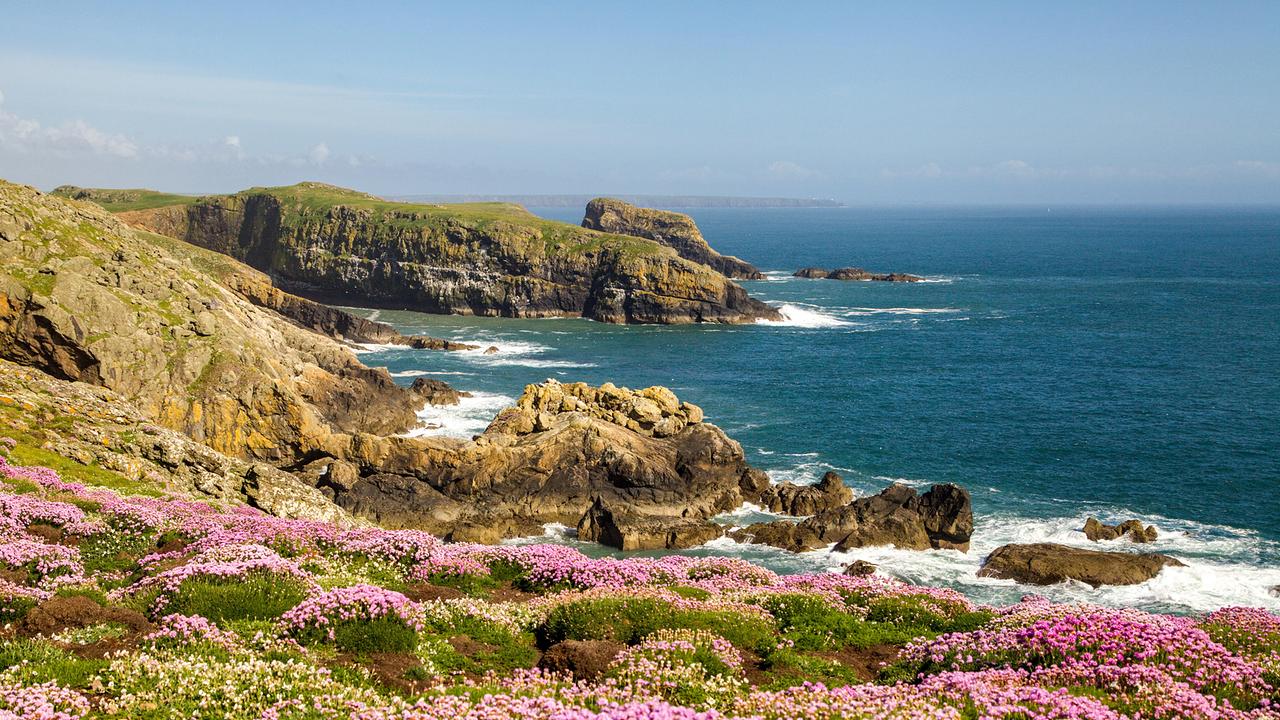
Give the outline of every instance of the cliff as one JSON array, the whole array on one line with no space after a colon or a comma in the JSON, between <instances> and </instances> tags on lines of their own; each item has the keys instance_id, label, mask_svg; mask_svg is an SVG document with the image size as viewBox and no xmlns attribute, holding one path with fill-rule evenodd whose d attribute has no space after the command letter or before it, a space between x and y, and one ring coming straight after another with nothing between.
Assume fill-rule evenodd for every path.
<instances>
[{"instance_id":1,"label":"cliff","mask_svg":"<svg viewBox=\"0 0 1280 720\"><path fill-rule=\"evenodd\" d=\"M672 248L683 258L708 266L729 277L743 279L764 279L763 275L757 268L735 257L722 255L711 248L690 216L680 213L637 207L624 201L611 198L595 198L587 204L582 226L589 229L650 239Z\"/></svg>"},{"instance_id":2,"label":"cliff","mask_svg":"<svg viewBox=\"0 0 1280 720\"><path fill-rule=\"evenodd\" d=\"M152 205L133 210L126 204L111 204L129 224L226 254L269 274L283 290L315 300L436 313L489 315L510 317L581 316L613 323L747 322L779 316L773 308L749 297L743 289L709 266L681 258L674 250L651 240L589 230L539 218L517 206L498 203L431 205L390 202L358 192L315 183L276 188L257 188L226 196L211 196L167 206L136 199L132 204ZM75 189L63 192L118 199L107 192Z\"/></svg>"},{"instance_id":3,"label":"cliff","mask_svg":"<svg viewBox=\"0 0 1280 720\"><path fill-rule=\"evenodd\" d=\"M39 369L55 378L103 386L135 405L144 417L231 456L284 463L315 452L316 445L331 433L395 433L413 426L424 399L394 383L386 371L366 368L342 344L260 305L289 304L286 296L272 294L264 277L233 260L171 239L136 231L95 205L64 200L0 180L0 357ZM264 295L256 305L240 293ZM374 330L358 323L345 331Z\"/></svg>"}]
</instances>

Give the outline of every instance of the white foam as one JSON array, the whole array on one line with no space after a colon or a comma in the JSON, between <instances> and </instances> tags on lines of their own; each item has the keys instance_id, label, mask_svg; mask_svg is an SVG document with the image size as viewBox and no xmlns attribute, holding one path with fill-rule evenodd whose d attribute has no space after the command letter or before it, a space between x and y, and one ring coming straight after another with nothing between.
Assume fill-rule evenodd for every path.
<instances>
[{"instance_id":1,"label":"white foam","mask_svg":"<svg viewBox=\"0 0 1280 720\"><path fill-rule=\"evenodd\" d=\"M499 411L514 404L514 399L505 395L475 391L471 397L462 397L457 405L428 405L417 413L421 424L407 433L410 437L425 436L437 436L469 438L483 432Z\"/></svg>"},{"instance_id":2,"label":"white foam","mask_svg":"<svg viewBox=\"0 0 1280 720\"><path fill-rule=\"evenodd\" d=\"M456 371L438 371L416 370L403 370L389 373L393 377L414 377L436 375L467 376L474 375L475 373Z\"/></svg>"},{"instance_id":3,"label":"white foam","mask_svg":"<svg viewBox=\"0 0 1280 720\"><path fill-rule=\"evenodd\" d=\"M806 328L826 328L846 326L852 323L824 312L816 306L804 306L788 303L783 303L776 308L784 319L780 320L759 319L756 323L767 325Z\"/></svg>"},{"instance_id":4,"label":"white foam","mask_svg":"<svg viewBox=\"0 0 1280 720\"><path fill-rule=\"evenodd\" d=\"M359 354L383 352L400 349L406 349L408 346L396 344L364 343L354 343L349 346L354 353Z\"/></svg>"},{"instance_id":5,"label":"white foam","mask_svg":"<svg viewBox=\"0 0 1280 720\"><path fill-rule=\"evenodd\" d=\"M376 322L381 315L381 309L374 309L369 314L366 319L370 321Z\"/></svg>"},{"instance_id":6,"label":"white foam","mask_svg":"<svg viewBox=\"0 0 1280 720\"><path fill-rule=\"evenodd\" d=\"M880 314L905 315L918 315L962 312L956 308L925 308L903 307L876 308L866 307L855 307L844 313L846 317L875 315Z\"/></svg>"},{"instance_id":7,"label":"white foam","mask_svg":"<svg viewBox=\"0 0 1280 720\"><path fill-rule=\"evenodd\" d=\"M540 368L586 368L597 367L595 363L540 358L535 357L555 348L534 342L486 339L482 337L469 340L470 343L478 345L477 349L464 351L458 355L470 361L492 367L509 366ZM488 352L490 348L496 348L496 352Z\"/></svg>"}]
</instances>

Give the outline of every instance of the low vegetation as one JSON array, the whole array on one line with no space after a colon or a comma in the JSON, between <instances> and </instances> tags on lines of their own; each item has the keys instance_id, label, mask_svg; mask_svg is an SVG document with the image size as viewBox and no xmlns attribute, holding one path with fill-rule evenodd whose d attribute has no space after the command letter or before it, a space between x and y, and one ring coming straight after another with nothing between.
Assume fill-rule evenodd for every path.
<instances>
[{"instance_id":1,"label":"low vegetation","mask_svg":"<svg viewBox=\"0 0 1280 720\"><path fill-rule=\"evenodd\" d=\"M246 508L222 510L175 496L142 496L110 475L37 453L27 444L7 439L0 448L0 718L176 718L425 720L503 718L558 720L781 718L1280 718L1280 617L1257 609L1227 608L1203 617L1177 617L1083 605L1056 605L1035 597L1009 607L980 607L953 591L917 587L880 576L780 575L734 558L589 558L569 546L446 544L431 535L273 518Z\"/></svg>"}]
</instances>

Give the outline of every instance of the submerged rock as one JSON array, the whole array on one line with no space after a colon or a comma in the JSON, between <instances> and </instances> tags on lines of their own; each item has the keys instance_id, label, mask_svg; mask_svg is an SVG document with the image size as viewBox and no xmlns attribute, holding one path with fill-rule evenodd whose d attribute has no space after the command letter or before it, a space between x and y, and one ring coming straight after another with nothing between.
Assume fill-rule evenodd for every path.
<instances>
[{"instance_id":1,"label":"submerged rock","mask_svg":"<svg viewBox=\"0 0 1280 720\"><path fill-rule=\"evenodd\" d=\"M755 267L735 257L722 255L711 248L690 216L681 213L638 207L624 201L611 198L597 198L590 201L586 207L582 226L589 229L650 239L672 248L683 258L708 266L729 277L750 280L763 279L764 275Z\"/></svg>"},{"instance_id":2,"label":"submerged rock","mask_svg":"<svg viewBox=\"0 0 1280 720\"><path fill-rule=\"evenodd\" d=\"M1100 541L1113 540L1125 537L1136 543L1145 543L1154 542L1158 537L1158 533L1155 527L1151 525L1145 525L1137 519L1131 519L1115 525L1107 525L1100 522L1097 518L1088 517L1082 531L1090 541Z\"/></svg>"},{"instance_id":3,"label":"submerged rock","mask_svg":"<svg viewBox=\"0 0 1280 720\"><path fill-rule=\"evenodd\" d=\"M903 484L894 484L877 495L854 500L846 505L824 511L798 522L782 521L755 524L734 533L735 539L767 544L793 551L813 550L835 543L835 550L869 546L890 545L905 549L955 549L967 551L973 528L972 506L968 492L959 486L951 484L935 485L923 495Z\"/></svg>"},{"instance_id":4,"label":"submerged rock","mask_svg":"<svg viewBox=\"0 0 1280 720\"><path fill-rule=\"evenodd\" d=\"M1055 584L1071 579L1097 587L1104 585L1133 585L1152 579L1166 566L1184 566L1180 561L1168 556L1152 553L1107 552L1077 548L1054 543L1037 543L1033 544L1010 544L997 548L985 560L978 576L1017 580L1025 584L1046 585Z\"/></svg>"}]
</instances>

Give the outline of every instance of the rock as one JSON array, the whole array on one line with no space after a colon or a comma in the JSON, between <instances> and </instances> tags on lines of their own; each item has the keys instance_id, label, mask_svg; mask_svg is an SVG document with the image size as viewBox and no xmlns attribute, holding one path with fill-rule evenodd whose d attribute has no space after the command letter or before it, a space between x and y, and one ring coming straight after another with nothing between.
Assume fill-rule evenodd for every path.
<instances>
[{"instance_id":1,"label":"rock","mask_svg":"<svg viewBox=\"0 0 1280 720\"><path fill-rule=\"evenodd\" d=\"M1280 597L1280 585L1275 585L1277 586L1272 586L1269 590L1269 595L1276 597Z\"/></svg>"},{"instance_id":2,"label":"rock","mask_svg":"<svg viewBox=\"0 0 1280 720\"><path fill-rule=\"evenodd\" d=\"M583 228L650 239L672 248L683 258L706 265L731 278L755 280L763 279L764 275L753 266L735 257L721 255L710 247L690 216L680 213L638 207L626 202L611 198L595 198L588 203L582 223Z\"/></svg>"},{"instance_id":3,"label":"rock","mask_svg":"<svg viewBox=\"0 0 1280 720\"><path fill-rule=\"evenodd\" d=\"M661 549L679 549L698 546L723 535L723 527L704 519L664 516L620 510L616 511L610 509L599 498L577 523L578 539L597 542L626 551Z\"/></svg>"},{"instance_id":4,"label":"rock","mask_svg":"<svg viewBox=\"0 0 1280 720\"><path fill-rule=\"evenodd\" d=\"M583 316L605 322L626 323L754 322L758 318L780 318L775 308L749 297L743 289L712 267L687 259L657 241L584 229L541 219L516 205L486 206L482 214L465 207L392 203L366 194L317 183L301 183L292 187L248 190L232 195L206 196L188 204L121 213L130 224L233 257L275 278L282 289L317 302L417 310L422 312L517 317ZM98 191L77 191L99 200Z\"/></svg>"},{"instance_id":5,"label":"rock","mask_svg":"<svg viewBox=\"0 0 1280 720\"><path fill-rule=\"evenodd\" d=\"M761 494L760 504L771 511L796 516L812 515L846 505L853 499L852 490L848 488L838 474L829 471L814 485L798 485L790 483L783 483L769 486Z\"/></svg>"},{"instance_id":6,"label":"rock","mask_svg":"<svg viewBox=\"0 0 1280 720\"><path fill-rule=\"evenodd\" d=\"M415 395L423 399L426 403L434 405L456 405L462 397L471 397L471 393L459 391L443 381L419 377L414 380L410 387L410 391Z\"/></svg>"},{"instance_id":7,"label":"rock","mask_svg":"<svg viewBox=\"0 0 1280 720\"><path fill-rule=\"evenodd\" d=\"M902 273L875 273L859 268L847 267L828 271L822 268L812 267L807 267L796 271L792 276L809 279L829 279L849 281L917 282L924 280L924 277Z\"/></svg>"},{"instance_id":8,"label":"rock","mask_svg":"<svg viewBox=\"0 0 1280 720\"><path fill-rule=\"evenodd\" d=\"M1150 525L1144 526L1141 521L1134 519L1128 520L1116 525L1107 525L1102 523L1094 517L1089 517L1081 531L1092 541L1114 540L1125 536L1134 543L1145 543L1154 542L1158 536L1156 528Z\"/></svg>"},{"instance_id":9,"label":"rock","mask_svg":"<svg viewBox=\"0 0 1280 720\"><path fill-rule=\"evenodd\" d=\"M0 431L48 438L42 449L119 474L123 478L184 496L255 505L264 511L296 517L327 519L346 527L358 524L349 514L332 504L320 491L293 475L266 465L224 455L177 432L152 424L129 400L108 389L82 383L59 380L36 370L0 359L0 397L10 398L26 409L21 413L0 413ZM359 474L354 464L330 461L328 472L333 479Z\"/></svg>"},{"instance_id":10,"label":"rock","mask_svg":"<svg viewBox=\"0 0 1280 720\"><path fill-rule=\"evenodd\" d=\"M606 640L566 640L551 646L542 656L538 663L539 668L555 673L569 673L577 680L591 682L598 680L617 656L627 647L623 644Z\"/></svg>"},{"instance_id":11,"label":"rock","mask_svg":"<svg viewBox=\"0 0 1280 720\"><path fill-rule=\"evenodd\" d=\"M483 355L491 355L499 353L499 348L495 346L490 346L483 351Z\"/></svg>"},{"instance_id":12,"label":"rock","mask_svg":"<svg viewBox=\"0 0 1280 720\"><path fill-rule=\"evenodd\" d=\"M713 516L757 500L767 476L746 464L743 449L712 424L690 422L685 405L663 388L632 391L607 384L598 387L549 381L527 387L514 407L501 411L483 434L469 442L452 439L361 436L331 453L359 466L361 479L348 489L334 489L334 501L353 514L387 526L419 528L456 539L495 541L550 522L579 527L581 537L629 549L682 547L700 544L721 535L722 527L706 521ZM636 399L645 399L662 417L653 427L633 418ZM679 429L668 435L658 429L666 421Z\"/></svg>"},{"instance_id":13,"label":"rock","mask_svg":"<svg viewBox=\"0 0 1280 720\"><path fill-rule=\"evenodd\" d=\"M228 273L220 279L223 284L254 305L272 310L305 328L344 342L405 345L417 349L456 351L478 349L477 346L422 335L404 336L389 325L357 317L344 311L285 292L276 287L268 276L245 267L241 271Z\"/></svg>"},{"instance_id":14,"label":"rock","mask_svg":"<svg viewBox=\"0 0 1280 720\"><path fill-rule=\"evenodd\" d=\"M845 567L843 574L850 576L869 576L875 574L877 567L875 564L862 560L855 560Z\"/></svg>"},{"instance_id":15,"label":"rock","mask_svg":"<svg viewBox=\"0 0 1280 720\"><path fill-rule=\"evenodd\" d=\"M935 485L922 496L906 485L895 484L874 496L856 499L846 505L822 511L799 522L781 521L755 524L733 534L734 539L767 544L796 552L817 549L835 542L835 549L843 551L855 547L890 545L905 549L953 549L967 551L973 528L972 506L968 492L953 484Z\"/></svg>"},{"instance_id":16,"label":"rock","mask_svg":"<svg viewBox=\"0 0 1280 720\"><path fill-rule=\"evenodd\" d=\"M139 233L98 207L47 196L31 188L0 182L0 216L39 216L42 231L28 230L6 245L0 258L0 356L64 380L79 381L108 388L125 397L146 417L225 454L286 465L292 458L314 458L328 436L355 433L397 434L415 425L422 400L396 384L386 371L366 368L339 342L298 326L298 322L245 299L250 291L230 279L260 274L217 253Z\"/></svg>"},{"instance_id":17,"label":"rock","mask_svg":"<svg viewBox=\"0 0 1280 720\"><path fill-rule=\"evenodd\" d=\"M978 576L1009 579L1028 584L1045 585L1058 583L1071 579L1097 587L1104 585L1129 585L1144 582L1156 576L1166 566L1184 566L1180 561L1164 555L1152 553L1107 552L1083 549L1052 543L1010 544L996 549L985 560Z\"/></svg>"}]
</instances>

